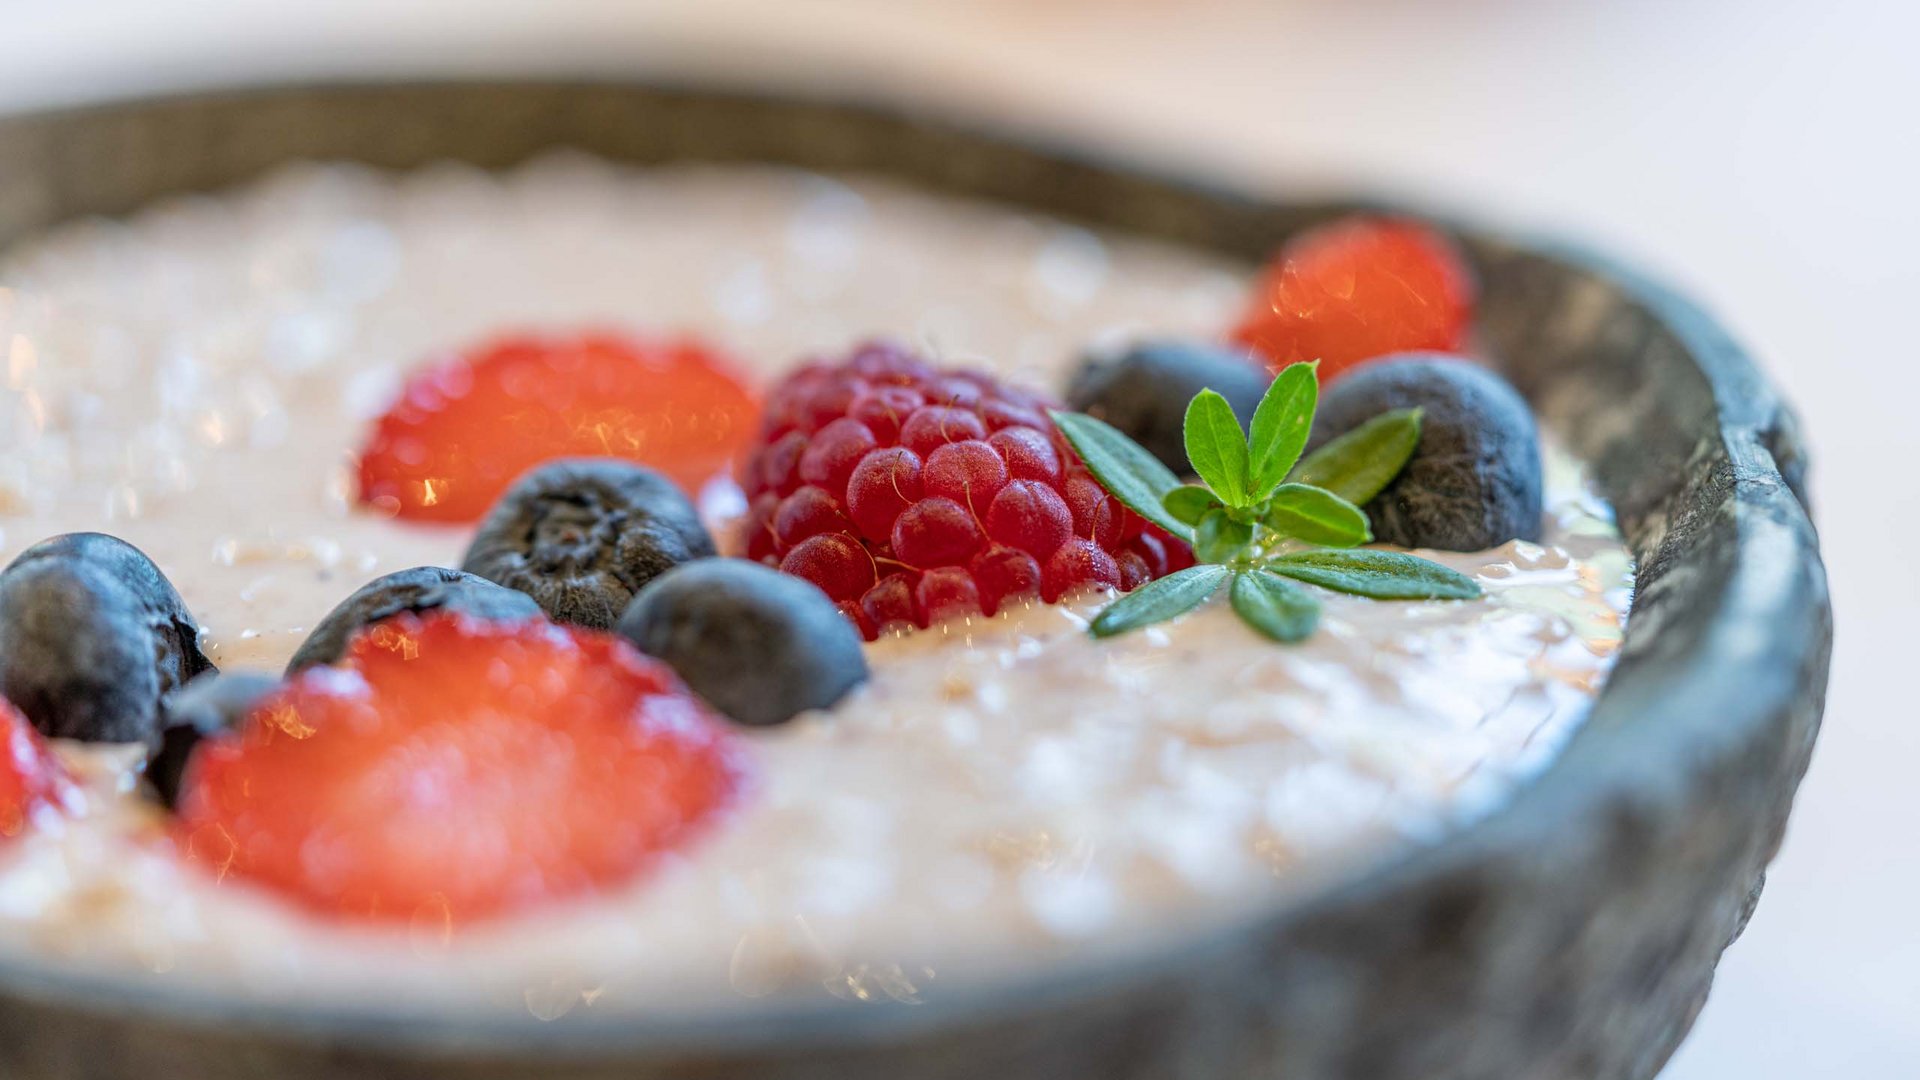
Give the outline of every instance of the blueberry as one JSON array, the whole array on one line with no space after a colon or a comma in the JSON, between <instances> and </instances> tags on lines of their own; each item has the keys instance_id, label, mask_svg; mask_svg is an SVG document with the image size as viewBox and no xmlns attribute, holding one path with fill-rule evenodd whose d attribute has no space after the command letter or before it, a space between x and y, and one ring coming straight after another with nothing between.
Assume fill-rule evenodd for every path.
<instances>
[{"instance_id":1,"label":"blueberry","mask_svg":"<svg viewBox=\"0 0 1920 1080\"><path fill-rule=\"evenodd\" d=\"M143 742L155 735L163 695L213 666L199 650L197 625L174 587L141 551L116 538L98 533L72 533L48 539L27 549L0 574L0 692L48 736L102 742Z\"/></svg>"},{"instance_id":2,"label":"blueberry","mask_svg":"<svg viewBox=\"0 0 1920 1080\"><path fill-rule=\"evenodd\" d=\"M1410 353L1365 363L1327 388L1321 397L1308 452L1380 413L1396 408L1421 407L1424 411L1419 445L1403 472L1366 506L1376 539L1399 546L1471 551L1495 547L1514 539L1538 540L1542 524L1542 466L1535 422L1527 403L1507 381L1480 365L1442 354Z\"/></svg>"},{"instance_id":3,"label":"blueberry","mask_svg":"<svg viewBox=\"0 0 1920 1080\"><path fill-rule=\"evenodd\" d=\"M643 651L668 663L693 690L719 710L744 725L770 725L785 722L804 710L829 707L869 676L858 633L825 593L807 581L744 559L705 559L666 572L641 592L621 617L617 631Z\"/></svg>"},{"instance_id":4,"label":"blueberry","mask_svg":"<svg viewBox=\"0 0 1920 1080\"><path fill-rule=\"evenodd\" d=\"M1244 426L1250 419L1272 378L1266 370L1249 360L1245 352L1209 343L1178 341L1150 341L1134 345L1115 355L1088 357L1073 375L1067 393L1069 407L1106 421L1139 443L1179 475L1193 474L1184 448L1183 427L1187 404L1203 389L1211 388L1225 396Z\"/></svg>"},{"instance_id":5,"label":"blueberry","mask_svg":"<svg viewBox=\"0 0 1920 1080\"><path fill-rule=\"evenodd\" d=\"M594 629L610 629L632 598L648 581L683 562L716 554L714 544L691 503L671 481L647 468L614 459L578 459L549 462L521 476L488 513L464 558L461 569L531 596L553 620Z\"/></svg>"},{"instance_id":6,"label":"blueberry","mask_svg":"<svg viewBox=\"0 0 1920 1080\"><path fill-rule=\"evenodd\" d=\"M177 807L181 782L189 759L202 740L234 728L259 700L282 684L277 678L261 672L206 673L196 678L163 699L159 735L152 741L143 773L165 807Z\"/></svg>"},{"instance_id":7,"label":"blueberry","mask_svg":"<svg viewBox=\"0 0 1920 1080\"><path fill-rule=\"evenodd\" d=\"M376 579L351 594L322 619L286 666L288 675L315 664L332 664L344 655L350 639L363 627L402 613L450 609L484 619L511 621L543 618L541 607L528 595L467 572L436 566L424 566L395 572Z\"/></svg>"}]
</instances>

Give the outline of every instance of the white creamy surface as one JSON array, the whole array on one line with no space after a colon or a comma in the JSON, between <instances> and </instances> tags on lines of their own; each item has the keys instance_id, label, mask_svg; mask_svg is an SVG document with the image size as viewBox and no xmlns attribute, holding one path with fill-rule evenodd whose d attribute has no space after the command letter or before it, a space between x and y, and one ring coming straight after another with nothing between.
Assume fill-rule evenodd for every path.
<instances>
[{"instance_id":1,"label":"white creamy surface","mask_svg":"<svg viewBox=\"0 0 1920 1080\"><path fill-rule=\"evenodd\" d=\"M749 734L757 787L708 841L621 893L443 935L435 924L394 932L345 929L179 863L112 752L65 747L94 778L86 816L0 854L0 949L193 980L238 980L257 996L448 994L556 1016L585 1001L612 1008L819 987L842 997L912 1000L990 972L1129 945L1313 885L1484 812L1559 749L1613 660L1631 580L1627 557L1570 462L1552 452L1545 542L1438 558L1479 579L1488 596L1477 602L1383 603L1327 594L1322 630L1295 648L1258 641L1220 605L1119 641L1093 642L1083 628L1098 599L961 623L870 646L874 680L832 713ZM1242 299L1243 270L1186 252L884 186L757 169L636 171L558 156L502 178L450 166L395 178L343 166L291 168L230 196L172 201L125 221L74 224L13 252L0 267L0 559L63 530L107 530L145 549L181 589L222 668L278 668L320 616L365 579L412 565L457 563L467 531L402 525L352 508L349 456L406 371L431 354L518 329L690 330L730 348L747 370L770 377L799 358L880 334L1055 389L1083 346L1152 332L1213 334Z\"/></svg>"}]
</instances>

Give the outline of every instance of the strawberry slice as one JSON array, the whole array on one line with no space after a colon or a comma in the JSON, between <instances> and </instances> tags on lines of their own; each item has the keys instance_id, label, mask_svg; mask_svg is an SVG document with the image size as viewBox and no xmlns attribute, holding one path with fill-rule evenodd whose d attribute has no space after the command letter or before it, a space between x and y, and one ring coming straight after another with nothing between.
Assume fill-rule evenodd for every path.
<instances>
[{"instance_id":1,"label":"strawberry slice","mask_svg":"<svg viewBox=\"0 0 1920 1080\"><path fill-rule=\"evenodd\" d=\"M1309 230L1286 243L1263 273L1233 338L1255 350L1276 371L1292 363L1320 360L1319 378L1323 386L1362 361L1409 350L1457 352L1467 343L1477 286L1459 251L1444 235L1426 225L1403 219L1352 217Z\"/></svg>"},{"instance_id":2,"label":"strawberry slice","mask_svg":"<svg viewBox=\"0 0 1920 1080\"><path fill-rule=\"evenodd\" d=\"M64 765L23 714L7 701L0 699L0 838L13 838L60 815L73 812L77 808L78 788Z\"/></svg>"},{"instance_id":3,"label":"strawberry slice","mask_svg":"<svg viewBox=\"0 0 1920 1080\"><path fill-rule=\"evenodd\" d=\"M441 611L393 618L361 632L349 647L345 667L310 667L258 702L234 731L201 744L183 776L179 814L189 856L218 872L255 883L324 913L375 921L458 921L493 916L585 894L633 880L660 854L685 844L736 798L741 783L740 752L728 731L664 667L611 636L536 621L499 623Z\"/></svg>"},{"instance_id":4,"label":"strawberry slice","mask_svg":"<svg viewBox=\"0 0 1920 1080\"><path fill-rule=\"evenodd\" d=\"M599 333L568 337L512 337L416 371L393 406L375 424L358 462L359 499L365 505L409 520L464 523L478 520L513 480L536 465L561 457L616 457L644 464L663 472L693 494L710 478L728 472L738 451L756 430L757 402L726 360L712 348L690 341L646 342Z\"/></svg>"}]
</instances>

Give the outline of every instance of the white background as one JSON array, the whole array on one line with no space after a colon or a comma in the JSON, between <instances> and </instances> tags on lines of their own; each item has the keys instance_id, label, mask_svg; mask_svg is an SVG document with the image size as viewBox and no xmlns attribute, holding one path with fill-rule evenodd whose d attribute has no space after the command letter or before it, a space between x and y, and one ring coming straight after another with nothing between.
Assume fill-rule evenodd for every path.
<instances>
[{"instance_id":1,"label":"white background","mask_svg":"<svg viewBox=\"0 0 1920 1080\"><path fill-rule=\"evenodd\" d=\"M1815 496L1834 584L1839 638L1827 726L1785 850L1748 935L1729 953L1703 1020L1666 1075L1672 1080L1920 1077L1920 863L1913 607L1920 596L1911 550L1919 535L1920 389L1920 121L1920 5L1901 0L1613 0L1594 2L1035 0L976 3L869 0L710 0L704 3L337 0L299 4L249 0L0 0L0 109L233 81L402 73L720 70L773 82L788 78L962 106L994 118L1131 148L1276 187L1357 183L1601 242L1692 288L1735 327L1803 409L1816 457Z\"/></svg>"}]
</instances>

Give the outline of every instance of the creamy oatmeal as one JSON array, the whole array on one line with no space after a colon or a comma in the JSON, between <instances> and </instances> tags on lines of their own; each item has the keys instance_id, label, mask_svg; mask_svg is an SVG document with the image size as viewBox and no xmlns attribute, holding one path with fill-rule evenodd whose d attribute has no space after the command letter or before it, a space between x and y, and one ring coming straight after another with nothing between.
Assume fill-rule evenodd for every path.
<instances>
[{"instance_id":1,"label":"creamy oatmeal","mask_svg":"<svg viewBox=\"0 0 1920 1080\"><path fill-rule=\"evenodd\" d=\"M733 818L677 860L618 894L448 933L433 919L399 931L344 928L177 861L156 810L134 795L130 755L111 748L62 746L90 779L86 814L0 852L0 951L242 985L259 996L446 994L557 1015L585 1001L612 1007L819 988L842 997L912 1000L997 971L1118 947L1314 885L1484 812L1558 750L1612 664L1632 580L1627 555L1571 461L1549 446L1546 538L1476 554L1425 553L1474 577L1488 594L1473 602L1381 603L1325 593L1322 630L1300 647L1264 644L1216 603L1178 622L1105 643L1083 633L1100 598L953 624L869 646L874 679L837 709L747 735L758 781ZM432 354L519 329L690 331L728 348L747 372L769 380L797 359L879 335L1055 390L1084 346L1145 333L1214 334L1244 295L1245 269L1186 252L888 186L761 169L632 170L561 155L502 177L446 166L396 178L348 166L297 166L232 195L171 201L126 221L72 224L13 252L0 267L0 559L64 530L105 530L142 547L174 581L205 628L207 653L224 669L278 669L324 612L370 577L417 564L457 565L468 530L400 524L354 507L349 457L408 370ZM716 521L737 512L737 496L716 487L703 502Z\"/></svg>"}]
</instances>

